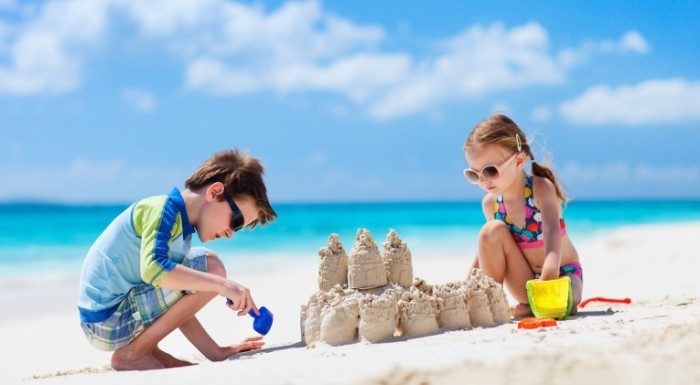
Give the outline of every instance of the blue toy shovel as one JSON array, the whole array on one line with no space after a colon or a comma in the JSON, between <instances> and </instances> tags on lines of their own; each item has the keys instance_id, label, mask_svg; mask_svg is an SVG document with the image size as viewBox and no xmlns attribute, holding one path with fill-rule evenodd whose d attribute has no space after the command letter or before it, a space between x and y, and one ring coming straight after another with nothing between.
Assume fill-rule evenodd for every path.
<instances>
[{"instance_id":1,"label":"blue toy shovel","mask_svg":"<svg viewBox=\"0 0 700 385\"><path fill-rule=\"evenodd\" d=\"M262 335L266 335L271 328L273 321L273 315L265 306L258 308L260 316L256 315L252 309L247 313L254 318L253 325L254 330L258 333ZM232 305L233 301L227 298L226 304Z\"/></svg>"}]
</instances>

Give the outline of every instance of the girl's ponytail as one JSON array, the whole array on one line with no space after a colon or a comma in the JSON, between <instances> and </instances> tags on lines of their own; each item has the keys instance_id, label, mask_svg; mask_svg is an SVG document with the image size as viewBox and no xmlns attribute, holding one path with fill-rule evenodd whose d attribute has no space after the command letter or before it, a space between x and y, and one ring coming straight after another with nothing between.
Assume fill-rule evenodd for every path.
<instances>
[{"instance_id":1,"label":"girl's ponytail","mask_svg":"<svg viewBox=\"0 0 700 385\"><path fill-rule=\"evenodd\" d=\"M524 144L522 149L531 160L531 166L533 175L546 178L550 180L554 185L556 194L562 203L566 204L568 200L564 195L555 176L553 171L549 168L536 162L533 154L528 144Z\"/></svg>"}]
</instances>

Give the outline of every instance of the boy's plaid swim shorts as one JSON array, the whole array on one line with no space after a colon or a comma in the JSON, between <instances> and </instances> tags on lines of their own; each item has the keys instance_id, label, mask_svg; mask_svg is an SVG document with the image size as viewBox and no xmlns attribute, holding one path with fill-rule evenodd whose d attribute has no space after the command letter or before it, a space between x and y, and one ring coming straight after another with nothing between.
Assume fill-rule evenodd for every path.
<instances>
[{"instance_id":1,"label":"boy's plaid swim shorts","mask_svg":"<svg viewBox=\"0 0 700 385\"><path fill-rule=\"evenodd\" d=\"M144 283L131 289L116 311L106 320L94 323L81 322L81 326L89 342L98 349L106 351L112 351L129 343L188 292L180 290L172 290L153 286L149 284ZM206 260L207 250L203 248L192 248L189 254L183 261L183 265L199 271L207 271L207 264Z\"/></svg>"}]
</instances>

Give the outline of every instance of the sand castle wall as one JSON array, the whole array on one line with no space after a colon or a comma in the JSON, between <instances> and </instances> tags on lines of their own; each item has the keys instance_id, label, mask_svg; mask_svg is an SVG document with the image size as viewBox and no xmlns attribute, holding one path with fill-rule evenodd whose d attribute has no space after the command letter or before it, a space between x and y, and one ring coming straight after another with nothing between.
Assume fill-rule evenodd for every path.
<instances>
[{"instance_id":1,"label":"sand castle wall","mask_svg":"<svg viewBox=\"0 0 700 385\"><path fill-rule=\"evenodd\" d=\"M435 298L426 294L413 286L410 291L403 293L401 300L398 302L399 314L399 321L398 330L402 336L417 337L436 333L439 329L437 318L438 307Z\"/></svg>"},{"instance_id":2,"label":"sand castle wall","mask_svg":"<svg viewBox=\"0 0 700 385\"><path fill-rule=\"evenodd\" d=\"M394 295L385 293L379 296L371 294L366 294L360 302L359 338L363 341L374 343L388 340L393 337L399 321L397 306L397 301Z\"/></svg>"},{"instance_id":3,"label":"sand castle wall","mask_svg":"<svg viewBox=\"0 0 700 385\"><path fill-rule=\"evenodd\" d=\"M466 298L466 286L459 283L453 283L445 285L440 285L436 286L434 291L437 298L439 311L438 316L438 324L441 329L450 330L467 329L471 328L468 304Z\"/></svg>"}]
</instances>

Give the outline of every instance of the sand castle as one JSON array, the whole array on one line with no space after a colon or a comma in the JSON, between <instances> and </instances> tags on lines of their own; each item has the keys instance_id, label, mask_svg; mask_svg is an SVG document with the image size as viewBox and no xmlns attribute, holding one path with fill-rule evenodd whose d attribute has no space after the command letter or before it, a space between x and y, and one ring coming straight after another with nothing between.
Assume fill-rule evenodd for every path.
<instances>
[{"instance_id":1,"label":"sand castle","mask_svg":"<svg viewBox=\"0 0 700 385\"><path fill-rule=\"evenodd\" d=\"M465 330L477 327L491 327L508 322L510 318L509 305L502 286L483 274L479 269L472 269L467 280L438 285L430 285L421 279L413 277L412 256L408 247L392 229L388 234L380 252L368 229L358 229L352 251L347 255L337 234L330 234L327 247L319 249L320 260L318 281L319 289L301 309L301 327L302 341L309 346L318 343L339 345L360 341L372 343L388 341L396 337L417 337L436 333L442 330Z\"/></svg>"}]
</instances>

